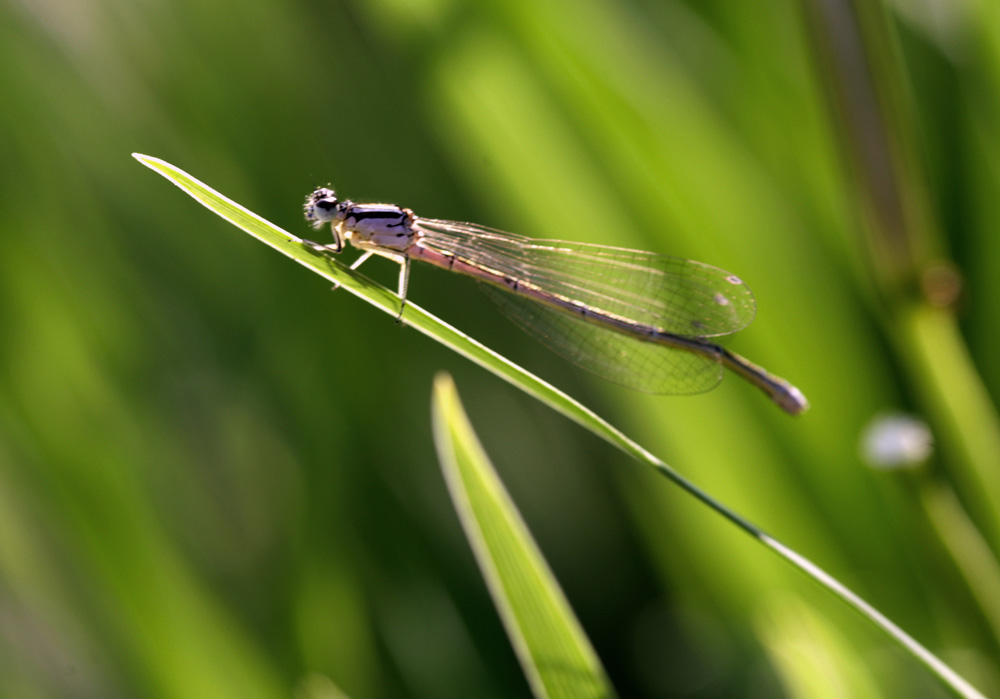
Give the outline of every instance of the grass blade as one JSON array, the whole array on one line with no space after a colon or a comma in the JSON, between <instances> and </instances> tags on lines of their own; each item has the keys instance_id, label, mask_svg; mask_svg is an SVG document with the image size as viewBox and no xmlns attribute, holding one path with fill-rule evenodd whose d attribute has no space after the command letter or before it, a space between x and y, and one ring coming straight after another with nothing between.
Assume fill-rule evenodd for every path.
<instances>
[{"instance_id":1,"label":"grass blade","mask_svg":"<svg viewBox=\"0 0 1000 699\"><path fill-rule=\"evenodd\" d=\"M945 663L832 576L806 558L768 535L758 527L714 498L582 404L412 303L408 301L402 318L407 324L483 367L619 448L627 454L652 467L694 497L818 583L891 637L957 696L977 697L983 696ZM399 299L394 293L305 244L303 240L277 227L212 189L178 168L157 158L134 153L137 160L162 175L218 215L282 253L394 317L399 314Z\"/></svg>"},{"instance_id":2,"label":"grass blade","mask_svg":"<svg viewBox=\"0 0 1000 699\"><path fill-rule=\"evenodd\" d=\"M435 442L449 491L489 589L536 697L566 698L611 697L615 694L595 653L520 515L498 477L470 425L450 376L441 374L435 381L432 407Z\"/></svg>"}]
</instances>

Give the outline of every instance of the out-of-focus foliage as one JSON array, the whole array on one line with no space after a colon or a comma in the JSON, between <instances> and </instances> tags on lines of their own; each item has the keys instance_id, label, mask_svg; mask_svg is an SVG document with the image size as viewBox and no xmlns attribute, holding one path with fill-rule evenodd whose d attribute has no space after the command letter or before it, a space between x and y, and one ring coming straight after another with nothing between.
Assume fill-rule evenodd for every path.
<instances>
[{"instance_id":1,"label":"out-of-focus foliage","mask_svg":"<svg viewBox=\"0 0 1000 699\"><path fill-rule=\"evenodd\" d=\"M840 577L989 694L1000 689L995 581L1000 461L993 403L1000 392L996 350L1000 321L1000 18L984 3L859 3L802 1L400 0L330 3L9 0L0 7L0 694L6 696L333 696L337 686L352 697L502 697L529 691L462 536L435 462L428 403L435 369L454 372L477 431L531 527L621 696L802 696L812 687L844 687L848 696L925 696L941 690L913 661L766 552L612 449L447 351L328 286L209 214L130 158L131 151L161 155L292 231L307 233L300 204L313 185L329 183L354 201L389 200L428 216L470 220L526 234L647 248L731 269L754 288L760 312L731 346L802 387L814 409L793 421L737 379L702 397L648 397L594 381L523 337L462 279L415 267L410 296L453 324L574 393L695 481ZM871 471L859 458L859 437L874 416L899 409L923 417L935 437L936 453L918 473ZM863 167L873 152L907 175L888 179ZM879 107L857 130L844 98ZM396 269L372 260L364 272L392 285ZM904 202L903 226L892 228L885 197ZM844 74L873 89L872 101L844 89ZM853 24L862 29L853 43L831 29Z\"/></svg>"},{"instance_id":2,"label":"out-of-focus foliage","mask_svg":"<svg viewBox=\"0 0 1000 699\"><path fill-rule=\"evenodd\" d=\"M470 425L450 376L442 373L436 378L432 408L435 442L445 480L478 565L535 696L556 699L617 699L603 668L531 535Z\"/></svg>"}]
</instances>

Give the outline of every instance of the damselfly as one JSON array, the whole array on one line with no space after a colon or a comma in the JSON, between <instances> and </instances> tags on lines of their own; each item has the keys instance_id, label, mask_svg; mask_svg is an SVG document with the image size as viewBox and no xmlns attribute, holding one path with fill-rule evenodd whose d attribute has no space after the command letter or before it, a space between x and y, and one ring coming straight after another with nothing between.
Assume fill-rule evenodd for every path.
<instances>
[{"instance_id":1,"label":"damselfly","mask_svg":"<svg viewBox=\"0 0 1000 699\"><path fill-rule=\"evenodd\" d=\"M724 366L757 386L785 411L795 415L809 408L807 400L795 386L710 340L742 329L753 320L756 308L752 293L741 279L718 268L694 261L629 249L562 241L533 239L473 224L423 218L408 209L386 204L357 204L348 200L340 201L332 189L319 188L306 198L305 217L317 230L329 221L334 243L318 247L334 253L342 252L346 241L363 252L350 268L355 269L374 254L401 264L398 286L402 313L406 299L411 259L415 259L473 277L502 311L530 334L576 364L618 384L646 392L662 394L693 394L713 389L721 380Z\"/></svg>"}]
</instances>

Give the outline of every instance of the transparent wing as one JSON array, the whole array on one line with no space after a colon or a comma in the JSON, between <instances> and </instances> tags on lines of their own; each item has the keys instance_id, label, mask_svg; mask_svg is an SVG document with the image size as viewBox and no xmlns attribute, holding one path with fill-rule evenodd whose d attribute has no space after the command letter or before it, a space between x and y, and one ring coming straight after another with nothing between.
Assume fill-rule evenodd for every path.
<instances>
[{"instance_id":1,"label":"transparent wing","mask_svg":"<svg viewBox=\"0 0 1000 699\"><path fill-rule=\"evenodd\" d=\"M589 322L578 316L553 309L538 303L529 298L505 292L499 287L480 281L479 286L516 324L547 346L582 368L620 385L647 393L680 395L705 392L715 387L721 381L723 370L721 362L707 357L643 340Z\"/></svg>"},{"instance_id":2,"label":"transparent wing","mask_svg":"<svg viewBox=\"0 0 1000 699\"><path fill-rule=\"evenodd\" d=\"M687 337L710 337L730 334L747 326L754 318L756 307L752 292L738 277L718 268L694 261L642 251L581 243L532 239L473 224L418 218L416 224L422 245L444 253L452 253L475 264L498 272L506 277L529 283L548 293L574 300L608 315L619 317L666 332Z\"/></svg>"}]
</instances>

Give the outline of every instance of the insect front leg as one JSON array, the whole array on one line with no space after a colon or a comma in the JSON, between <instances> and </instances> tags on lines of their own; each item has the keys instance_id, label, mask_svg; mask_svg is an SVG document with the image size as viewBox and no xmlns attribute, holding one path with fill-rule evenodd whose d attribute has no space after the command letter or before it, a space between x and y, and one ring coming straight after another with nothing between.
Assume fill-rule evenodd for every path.
<instances>
[{"instance_id":1,"label":"insect front leg","mask_svg":"<svg viewBox=\"0 0 1000 699\"><path fill-rule=\"evenodd\" d=\"M339 225L331 225L330 227L333 239L333 242L329 244L322 244L306 239L299 239L299 242L317 252L324 253L331 252L335 254L340 254L344 248L344 237Z\"/></svg>"}]
</instances>

